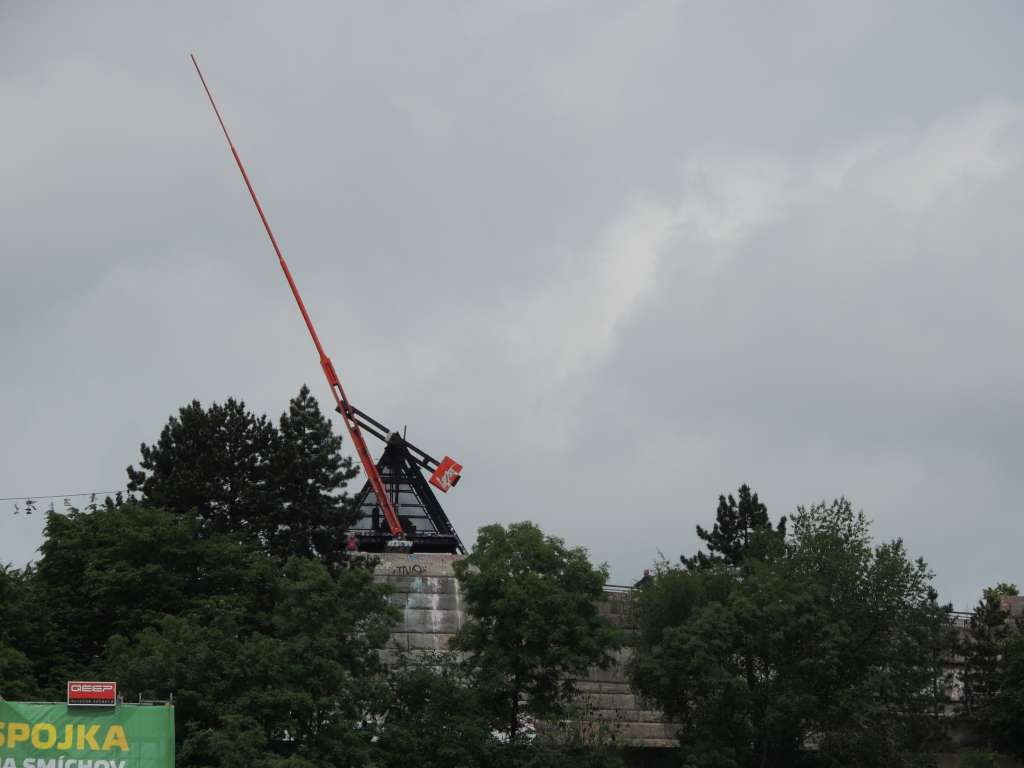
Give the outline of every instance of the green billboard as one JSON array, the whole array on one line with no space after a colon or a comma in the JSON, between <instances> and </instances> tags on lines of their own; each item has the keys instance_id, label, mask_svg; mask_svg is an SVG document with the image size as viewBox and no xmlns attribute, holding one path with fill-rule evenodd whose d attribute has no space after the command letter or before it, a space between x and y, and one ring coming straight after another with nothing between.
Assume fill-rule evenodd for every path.
<instances>
[{"instance_id":1,"label":"green billboard","mask_svg":"<svg viewBox=\"0 0 1024 768\"><path fill-rule=\"evenodd\" d=\"M64 704L18 703L0 700L0 768L174 768L174 708L169 706L122 705L106 708L88 708L70 707Z\"/></svg>"}]
</instances>

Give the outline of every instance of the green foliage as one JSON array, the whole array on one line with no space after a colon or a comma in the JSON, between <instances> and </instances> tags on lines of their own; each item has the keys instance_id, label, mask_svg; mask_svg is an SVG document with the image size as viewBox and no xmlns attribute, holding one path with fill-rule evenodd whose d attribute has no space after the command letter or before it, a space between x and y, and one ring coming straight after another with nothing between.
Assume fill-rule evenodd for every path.
<instances>
[{"instance_id":1,"label":"green foliage","mask_svg":"<svg viewBox=\"0 0 1024 768\"><path fill-rule=\"evenodd\" d=\"M767 513L767 508L747 485L743 483L738 490L738 500L731 495L720 495L714 527L709 531L698 525L696 529L698 538L705 542L707 553L699 552L691 558L682 557L681 561L688 569L707 568L722 564L738 568L753 557L767 555L764 549L784 540L786 528L786 518L782 517L774 527Z\"/></svg>"},{"instance_id":2,"label":"green foliage","mask_svg":"<svg viewBox=\"0 0 1024 768\"><path fill-rule=\"evenodd\" d=\"M997 748L1019 757L1024 757L1024 638L1020 622L1013 620L1003 602L1004 598L1018 596L1017 586L1001 582L994 587L984 589L982 597L974 609L958 650L963 661L962 674L964 693L961 705L961 714L968 726L989 749Z\"/></svg>"},{"instance_id":3,"label":"green foliage","mask_svg":"<svg viewBox=\"0 0 1024 768\"><path fill-rule=\"evenodd\" d=\"M0 697L14 700L34 698L37 694L37 683L32 664L26 652L26 639L31 638L35 623L32 618L32 606L28 599L27 576L7 566L0 566Z\"/></svg>"},{"instance_id":4,"label":"green foliage","mask_svg":"<svg viewBox=\"0 0 1024 768\"><path fill-rule=\"evenodd\" d=\"M290 401L288 413L281 415L278 425L278 438L271 461L271 473L276 502L272 507L271 519L265 527L268 550L280 557L314 555L327 562L336 562L344 557L344 532L354 520L356 509L348 498L339 494L360 472L350 459L341 455L342 438L333 434L331 422L322 415L317 402L304 385L297 396Z\"/></svg>"},{"instance_id":5,"label":"green foliage","mask_svg":"<svg viewBox=\"0 0 1024 768\"><path fill-rule=\"evenodd\" d=\"M48 517L39 565L20 573L0 568L0 675L4 696L12 698L60 698L67 678L117 679L126 698L175 699L180 766L266 766L270 768L365 764L373 749L364 720L373 709L382 672L376 648L383 647L395 617L383 585L375 583L370 568L329 567L313 557L273 558L247 536L210 532L198 537L201 520L130 502Z\"/></svg>"},{"instance_id":6,"label":"green foliage","mask_svg":"<svg viewBox=\"0 0 1024 768\"><path fill-rule=\"evenodd\" d=\"M200 601L181 616L165 616L130 639L116 635L106 646L107 671L119 679L125 691L152 699L174 694L179 721L187 724L180 732L181 765L189 754L199 758L232 731L245 730L259 736L251 742L280 757L301 758L317 765L346 756L338 765L358 765L365 761L369 748L368 736L357 728L369 708L380 667L375 649L385 642L393 615L387 608L385 594L366 569L341 569L332 574L316 560L294 559L270 574L264 611L249 596L219 595Z\"/></svg>"},{"instance_id":7,"label":"green foliage","mask_svg":"<svg viewBox=\"0 0 1024 768\"><path fill-rule=\"evenodd\" d=\"M973 610L968 627L959 648L963 661L963 698L961 704L961 713L977 728L981 730L986 741L991 746L996 735L993 731L992 724L994 702L1003 685L1005 675L1003 653L1012 630L1009 620L1009 613L1002 605L1003 589L1011 585L1000 585L995 588L986 588L980 601Z\"/></svg>"},{"instance_id":8,"label":"green foliage","mask_svg":"<svg viewBox=\"0 0 1024 768\"><path fill-rule=\"evenodd\" d=\"M489 717L483 705L482 692L474 677L476 670L451 653L401 654L393 663L386 678L386 691L375 736L374 766L405 766L413 754L418 768L622 768L622 761L610 746L586 741L561 729L531 738L520 738L511 743L491 729Z\"/></svg>"},{"instance_id":9,"label":"green foliage","mask_svg":"<svg viewBox=\"0 0 1024 768\"><path fill-rule=\"evenodd\" d=\"M205 410L197 399L180 409L178 415L171 417L153 446L142 443L140 469L128 467L129 491L141 492L148 504L185 515L197 513L203 532L251 531L269 512L268 507L272 504L271 461L277 439L273 425L265 416L258 417L246 409L244 403L230 398L223 404L215 403Z\"/></svg>"},{"instance_id":10,"label":"green foliage","mask_svg":"<svg viewBox=\"0 0 1024 768\"><path fill-rule=\"evenodd\" d=\"M39 592L40 613L58 623L52 654L47 659L48 671L42 683L56 694L65 681L95 667L109 638L115 634L131 635L165 615L180 615L205 597L221 594L245 595L256 600L272 571L272 564L251 546L225 534L214 534L202 540L194 536L198 524L194 519L170 515L166 511L131 503L86 512L75 510L66 515L49 513L34 582Z\"/></svg>"},{"instance_id":11,"label":"green foliage","mask_svg":"<svg viewBox=\"0 0 1024 768\"><path fill-rule=\"evenodd\" d=\"M452 654L433 654L411 655L404 654L390 667L380 713L381 721L377 732L376 755L382 765L400 765L411 755L415 755L418 768L465 768L492 764L496 759L500 746L493 736L486 716L482 711L478 692L466 670Z\"/></svg>"},{"instance_id":12,"label":"green foliage","mask_svg":"<svg viewBox=\"0 0 1024 768\"><path fill-rule=\"evenodd\" d=\"M248 535L276 557L314 556L332 564L344 559L343 534L356 513L343 489L358 473L350 458L341 456L342 439L335 435L306 386L302 387L277 425L247 410L244 403L233 399L205 408L195 400L169 419L155 445L142 444L140 468L128 467L129 490L141 493L146 505L174 511L184 517L198 516L200 534L230 533Z\"/></svg>"},{"instance_id":13,"label":"green foliage","mask_svg":"<svg viewBox=\"0 0 1024 768\"><path fill-rule=\"evenodd\" d=\"M502 745L492 756L491 762L483 764L488 768L548 768L624 768L624 761L614 749L581 743L573 743L567 744L561 741L538 739L533 741Z\"/></svg>"},{"instance_id":14,"label":"green foliage","mask_svg":"<svg viewBox=\"0 0 1024 768\"><path fill-rule=\"evenodd\" d=\"M183 768L312 768L320 766L405 765L467 767L618 766L610 751L580 741L514 738L519 718L508 713L527 695L526 714L557 715L570 691L569 679L593 663L606 663L615 638L596 613L607 572L591 567L583 550L568 548L529 525L487 529L462 573L469 608L477 614L460 637L469 663L443 658L407 660L387 671L376 650L384 646L397 615L364 559L347 560L340 539L354 509L343 489L357 472L306 387L276 425L234 400L204 408L195 401L169 421L155 446L143 445L140 469L128 468L136 500L118 499L47 517L39 564L20 571L0 567L0 696L60 699L66 679L117 678L125 698L175 699L179 765ZM496 738L495 723L510 730L512 741Z\"/></svg>"},{"instance_id":15,"label":"green foliage","mask_svg":"<svg viewBox=\"0 0 1024 768\"><path fill-rule=\"evenodd\" d=\"M983 591L983 600L987 601L993 598L997 600L1003 597L1019 596L1019 591L1017 585L1012 583L1000 582L995 587L985 588Z\"/></svg>"},{"instance_id":16,"label":"green foliage","mask_svg":"<svg viewBox=\"0 0 1024 768\"><path fill-rule=\"evenodd\" d=\"M999 758L998 754L986 749L980 749L968 748L960 751L959 755L960 759L960 768L998 768L999 764Z\"/></svg>"},{"instance_id":17,"label":"green foliage","mask_svg":"<svg viewBox=\"0 0 1024 768\"><path fill-rule=\"evenodd\" d=\"M1002 685L992 705L992 729L998 736L998 743L1001 748L1019 759L1024 760L1024 636L1017 634L1005 644L1002 668Z\"/></svg>"},{"instance_id":18,"label":"green foliage","mask_svg":"<svg viewBox=\"0 0 1024 768\"><path fill-rule=\"evenodd\" d=\"M476 545L467 559L454 564L470 617L453 640L452 647L468 654L483 711L489 714L491 727L505 731L510 742L516 742L522 716L555 719L563 713L565 703L573 694L572 679L594 665L608 666L619 641L618 634L604 623L597 611L607 577L606 567L593 568L582 548L567 548L562 540L544 535L536 525L526 522L508 526L492 525L480 529Z\"/></svg>"},{"instance_id":19,"label":"green foliage","mask_svg":"<svg viewBox=\"0 0 1024 768\"><path fill-rule=\"evenodd\" d=\"M872 547L868 522L842 500L798 510L790 538L783 547L775 531L764 529L762 539L750 538L759 556L740 561L741 570L723 559L690 571L662 568L638 598L641 627L633 677L640 692L662 706L681 725L680 739L690 766L870 765L891 766L910 764L914 752L934 747L939 736L936 723L942 699L943 661L951 640L944 610L937 605L925 563L910 561L900 541Z\"/></svg>"}]
</instances>

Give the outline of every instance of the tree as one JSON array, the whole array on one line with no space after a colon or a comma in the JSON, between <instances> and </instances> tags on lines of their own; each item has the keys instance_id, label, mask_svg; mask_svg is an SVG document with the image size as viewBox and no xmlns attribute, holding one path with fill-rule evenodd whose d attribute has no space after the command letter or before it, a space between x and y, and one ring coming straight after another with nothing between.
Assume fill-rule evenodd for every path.
<instances>
[{"instance_id":1,"label":"tree","mask_svg":"<svg viewBox=\"0 0 1024 768\"><path fill-rule=\"evenodd\" d=\"M996 735L992 727L994 702L1003 685L1004 677L1003 653L1011 633L1010 613L1003 605L1003 596L1016 595L1017 589L1013 584L1000 584L995 587L984 589L982 597L974 609L959 649L963 659L963 698L961 704L961 713L982 731L988 748L992 748Z\"/></svg>"},{"instance_id":2,"label":"tree","mask_svg":"<svg viewBox=\"0 0 1024 768\"><path fill-rule=\"evenodd\" d=\"M1002 684L991 706L992 720L992 729L998 736L996 740L1000 748L1020 759L1024 760L1024 636L1018 633L1009 640L1004 648L1002 664Z\"/></svg>"},{"instance_id":3,"label":"tree","mask_svg":"<svg viewBox=\"0 0 1024 768\"><path fill-rule=\"evenodd\" d=\"M142 443L140 469L128 466L129 490L141 493L147 504L183 515L198 514L203 533L235 531L255 531L271 505L270 463L277 439L273 425L264 416L258 417L246 409L244 402L230 398L223 404L214 403L206 410L197 399L181 408L177 416L171 417L153 446Z\"/></svg>"},{"instance_id":4,"label":"tree","mask_svg":"<svg viewBox=\"0 0 1024 768\"><path fill-rule=\"evenodd\" d=\"M292 558L270 572L261 597L229 593L207 597L180 615L165 615L132 637L114 636L106 646L106 672L119 680L127 694L162 699L173 693L178 713L179 766L236 766L248 760L257 765L320 766L365 766L371 753L370 729L361 727L374 702L381 669L376 649L385 643L395 613L387 605L385 587L375 584L369 569L343 568L331 572L320 562L307 558Z\"/></svg>"},{"instance_id":5,"label":"tree","mask_svg":"<svg viewBox=\"0 0 1024 768\"><path fill-rule=\"evenodd\" d=\"M197 538L198 520L144 505L129 502L120 506L97 506L93 512L73 509L69 514L49 513L34 577L40 614L54 623L55 650L41 679L55 694L66 680L85 674L99 664L111 635L132 636L165 615L180 615L212 595L233 594L259 600L273 565L252 544L224 532Z\"/></svg>"},{"instance_id":6,"label":"tree","mask_svg":"<svg viewBox=\"0 0 1024 768\"><path fill-rule=\"evenodd\" d=\"M842 500L798 510L787 542L765 526L748 541L760 555L743 561L742 571L723 559L690 571L662 568L638 598L640 629L633 678L639 692L656 702L680 725L679 737L689 766L905 765L915 751L933 747L941 693L942 661L949 642L945 610L938 606L925 563L910 560L899 540L872 547L867 520Z\"/></svg>"},{"instance_id":7,"label":"tree","mask_svg":"<svg viewBox=\"0 0 1024 768\"><path fill-rule=\"evenodd\" d=\"M536 525L526 522L508 526L492 525L480 529L476 545L470 555L453 566L461 585L469 618L452 640L452 647L467 654L483 709L488 714L492 727L504 731L509 742L516 743L523 716L553 719L561 715L574 692L572 680L593 665L607 666L619 641L617 633L605 624L597 612L607 577L607 567L592 567L583 548L567 548L561 539L545 536Z\"/></svg>"},{"instance_id":8,"label":"tree","mask_svg":"<svg viewBox=\"0 0 1024 768\"><path fill-rule=\"evenodd\" d=\"M479 693L465 667L450 653L402 653L390 666L385 682L384 697L380 704L375 756L382 766L399 766L411 755L415 755L418 768L465 768L494 765L499 759L500 745L493 737L488 718L481 708Z\"/></svg>"},{"instance_id":9,"label":"tree","mask_svg":"<svg viewBox=\"0 0 1024 768\"><path fill-rule=\"evenodd\" d=\"M960 760L960 768L999 768L999 758L998 754L990 750L982 750L971 748L966 748L961 750L959 754Z\"/></svg>"},{"instance_id":10,"label":"tree","mask_svg":"<svg viewBox=\"0 0 1024 768\"><path fill-rule=\"evenodd\" d=\"M372 720L384 674L377 649L385 645L396 612L387 603L387 585L376 583L371 569L341 557L340 535L352 506L343 489L356 472L307 389L303 388L277 426L234 400L205 409L195 401L168 422L156 446L143 446L141 469L128 468L139 501L116 499L48 517L38 564L21 572L0 568L0 694L9 697L59 697L66 679L118 679L125 696L163 699L173 694L177 709L178 765L191 767L306 768L368 764L374 753Z\"/></svg>"},{"instance_id":11,"label":"tree","mask_svg":"<svg viewBox=\"0 0 1024 768\"><path fill-rule=\"evenodd\" d=\"M223 404L214 403L206 409L197 400L181 408L177 416L171 416L154 445L142 444L139 468L128 466L129 490L140 493L145 504L187 517L198 516L197 535L206 536L222 532L250 536L272 554L281 558L295 555L316 557L333 564L343 559L342 534L353 521L356 511L344 488L358 473L350 458L341 455L342 440L334 431L307 387L303 386L276 427L267 417L253 415L242 402L230 398Z\"/></svg>"},{"instance_id":12,"label":"tree","mask_svg":"<svg viewBox=\"0 0 1024 768\"><path fill-rule=\"evenodd\" d=\"M25 573L0 564L0 697L13 700L38 698L39 688L32 662L26 652L26 640L34 637L33 630L38 630L41 623L32 620L32 602L29 596L29 580L31 572Z\"/></svg>"},{"instance_id":13,"label":"tree","mask_svg":"<svg viewBox=\"0 0 1024 768\"><path fill-rule=\"evenodd\" d=\"M27 574L0 572L0 599L16 586L18 599L0 600L0 671L4 696L27 696L40 689L51 698L59 695L67 679L118 679L125 696L164 699L173 694L178 714L179 766L242 766L303 768L321 765L365 765L373 749L364 719L374 704L382 670L376 649L385 645L395 613L388 605L385 585L375 583L370 568L329 566L312 557L277 558L267 553L251 536L212 532L196 535L200 520L142 504L128 503L49 515L39 564ZM6 631L17 639L44 642L35 681L26 675L25 660L36 656L8 653Z\"/></svg>"},{"instance_id":14,"label":"tree","mask_svg":"<svg viewBox=\"0 0 1024 768\"><path fill-rule=\"evenodd\" d=\"M1024 710L1024 699L1019 691L1019 685L1024 684L1024 644L1020 639L1018 622L1014 621L1005 604L1005 598L1018 596L1018 590L1015 584L999 583L995 587L985 588L982 597L974 609L958 649L962 659L963 698L961 704L961 714L984 742L987 749L999 748L1024 756L1024 726L1020 725Z\"/></svg>"},{"instance_id":15,"label":"tree","mask_svg":"<svg viewBox=\"0 0 1024 768\"><path fill-rule=\"evenodd\" d=\"M782 517L774 528L767 512L767 508L747 484L742 484L738 490L738 500L732 496L720 495L714 526L710 532L699 525L695 528L698 536L706 545L708 553L700 552L689 558L684 557L680 559L688 569L704 568L721 563L735 567L741 566L748 557L758 555L755 542L768 543L770 537L758 534L773 534L779 541L785 538L786 518Z\"/></svg>"},{"instance_id":16,"label":"tree","mask_svg":"<svg viewBox=\"0 0 1024 768\"><path fill-rule=\"evenodd\" d=\"M1000 582L996 586L983 589L983 597L986 601L991 597L995 597L999 599L1006 597L1014 597L1019 596L1019 590L1016 584L1004 582Z\"/></svg>"},{"instance_id":17,"label":"tree","mask_svg":"<svg viewBox=\"0 0 1024 768\"><path fill-rule=\"evenodd\" d=\"M343 557L345 532L355 520L357 510L347 497L339 494L359 472L350 458L341 456L342 438L334 434L330 422L322 415L317 402L304 384L298 395L290 401L289 412L281 415L278 426L278 439L271 463L272 482L278 501L273 507L273 515L266 533L268 549L280 557L313 555L327 562L337 562Z\"/></svg>"}]
</instances>

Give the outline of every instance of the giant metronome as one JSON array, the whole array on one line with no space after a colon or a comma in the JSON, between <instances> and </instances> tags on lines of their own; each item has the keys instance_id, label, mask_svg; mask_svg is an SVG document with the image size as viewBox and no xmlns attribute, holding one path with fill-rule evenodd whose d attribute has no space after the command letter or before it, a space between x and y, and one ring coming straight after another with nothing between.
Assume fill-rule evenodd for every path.
<instances>
[{"instance_id":1,"label":"giant metronome","mask_svg":"<svg viewBox=\"0 0 1024 768\"><path fill-rule=\"evenodd\" d=\"M387 549L456 553L464 551L462 544L430 487L446 492L459 482L462 465L447 456L439 462L350 403L331 360L326 354L290 271L242 162L196 60L193 54L192 60L249 193L319 356L319 362L367 478L366 484L358 496L359 516L351 532L355 534L363 550L375 551ZM363 436L364 431L385 441L385 450L379 462L374 462ZM423 474L424 470L430 473L429 485Z\"/></svg>"}]
</instances>

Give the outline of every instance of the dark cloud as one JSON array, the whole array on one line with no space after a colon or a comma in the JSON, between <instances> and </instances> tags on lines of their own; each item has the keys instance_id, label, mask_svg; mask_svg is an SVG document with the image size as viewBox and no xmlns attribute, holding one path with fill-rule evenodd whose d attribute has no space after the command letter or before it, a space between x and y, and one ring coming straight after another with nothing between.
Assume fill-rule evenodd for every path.
<instances>
[{"instance_id":1,"label":"dark cloud","mask_svg":"<svg viewBox=\"0 0 1024 768\"><path fill-rule=\"evenodd\" d=\"M278 413L304 380L326 397L315 358L186 55L196 51L353 401L434 451L451 453L466 464L466 480L446 503L465 538L482 523L531 518L610 563L615 581L633 580L660 551L671 558L694 547L693 526L712 517L717 494L750 481L776 513L845 493L875 520L879 536L901 536L936 569L942 594L962 608L989 582L1022 579L1014 545L1023 369L1019 201L1024 190L1024 108L1019 41L1021 12L1007 4L874 6L629 4L390 5L373 8L320 4L285 10L240 4L7 7L0 13L0 92L5 114L0 160L0 351L6 364L0 414L0 495L81 490L123 483L123 469L182 402L240 396L258 410ZM3 513L0 560L26 561L39 543L41 521Z\"/></svg>"}]
</instances>

